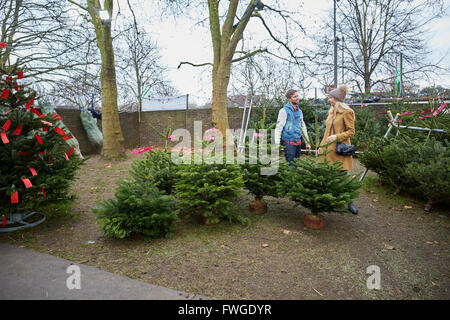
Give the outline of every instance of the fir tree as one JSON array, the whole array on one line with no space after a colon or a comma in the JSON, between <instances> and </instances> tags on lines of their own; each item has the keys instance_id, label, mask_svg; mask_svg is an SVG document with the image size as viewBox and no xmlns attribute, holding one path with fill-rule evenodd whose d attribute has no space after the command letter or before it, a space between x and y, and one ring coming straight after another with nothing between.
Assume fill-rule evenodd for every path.
<instances>
[{"instance_id":1,"label":"fir tree","mask_svg":"<svg viewBox=\"0 0 450 320\"><path fill-rule=\"evenodd\" d=\"M11 66L0 70L2 77L0 81L0 133L1 137L0 146L0 209L3 216L3 226L11 213L22 213L37 209L47 203L70 199L69 192L71 184L82 161L65 141L73 137L66 133L59 125L61 118L55 114L42 114L36 104L39 99L35 91L27 85L22 85L23 71L16 66Z\"/></svg>"},{"instance_id":2,"label":"fir tree","mask_svg":"<svg viewBox=\"0 0 450 320\"><path fill-rule=\"evenodd\" d=\"M98 207L92 210L97 215L97 219L102 223L101 227L104 231L106 236L118 238L125 238L135 234L141 234L146 237L150 238L165 237L171 237L175 228L175 222L178 221L178 216L176 211L172 210L174 206L173 197L164 193L164 191L160 190L152 174L156 173L157 168L152 169L153 165L149 157L146 161L137 160L132 166L130 173L132 180L119 180L118 187L115 192L116 199L109 199L101 203Z\"/></svg>"},{"instance_id":3,"label":"fir tree","mask_svg":"<svg viewBox=\"0 0 450 320\"><path fill-rule=\"evenodd\" d=\"M289 166L285 163L281 165L281 180L279 184L279 194L289 197L294 201L303 206L311 210L312 214L316 215L322 212L326 212L337 211L341 209L346 209L348 204L358 196L361 185L357 177L353 177L342 172L342 163L338 162L331 163L326 160L321 163L309 158L297 159L295 166Z\"/></svg>"}]
</instances>

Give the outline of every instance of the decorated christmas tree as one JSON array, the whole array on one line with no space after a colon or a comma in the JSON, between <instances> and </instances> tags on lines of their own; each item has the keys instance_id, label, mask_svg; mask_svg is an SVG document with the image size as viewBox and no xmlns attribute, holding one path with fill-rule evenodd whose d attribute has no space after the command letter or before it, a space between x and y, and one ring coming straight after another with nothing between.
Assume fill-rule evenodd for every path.
<instances>
[{"instance_id":1,"label":"decorated christmas tree","mask_svg":"<svg viewBox=\"0 0 450 320\"><path fill-rule=\"evenodd\" d=\"M59 125L61 118L56 114L42 114L37 104L39 100L36 91L32 90L29 84L24 84L24 71L13 65L0 70L1 77L0 84L0 211L1 222L0 229L7 226L12 228L28 226L24 219L29 212L37 210L46 204L70 199L69 190L76 173L82 161L74 152L74 148L69 146L66 141L74 137L65 132Z\"/></svg>"}]
</instances>

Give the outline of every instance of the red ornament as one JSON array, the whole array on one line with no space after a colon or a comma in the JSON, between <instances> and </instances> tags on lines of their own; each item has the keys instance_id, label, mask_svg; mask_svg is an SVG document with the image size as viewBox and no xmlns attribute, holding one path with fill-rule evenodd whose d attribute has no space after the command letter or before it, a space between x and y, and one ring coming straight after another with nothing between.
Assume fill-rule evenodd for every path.
<instances>
[{"instance_id":1,"label":"red ornament","mask_svg":"<svg viewBox=\"0 0 450 320\"><path fill-rule=\"evenodd\" d=\"M31 108L31 112L35 113L38 117L42 117L42 115L39 111L32 107Z\"/></svg>"},{"instance_id":2,"label":"red ornament","mask_svg":"<svg viewBox=\"0 0 450 320\"><path fill-rule=\"evenodd\" d=\"M30 106L34 104L34 98L35 97L31 98L29 102L27 102L25 106L27 110L28 109L29 109Z\"/></svg>"},{"instance_id":3,"label":"red ornament","mask_svg":"<svg viewBox=\"0 0 450 320\"><path fill-rule=\"evenodd\" d=\"M5 132L1 132L0 134L2 142L5 144L9 143L9 139L7 137Z\"/></svg>"},{"instance_id":4,"label":"red ornament","mask_svg":"<svg viewBox=\"0 0 450 320\"><path fill-rule=\"evenodd\" d=\"M4 131L8 131L9 128L11 124L11 121L8 119L4 124L2 127Z\"/></svg>"},{"instance_id":5,"label":"red ornament","mask_svg":"<svg viewBox=\"0 0 450 320\"><path fill-rule=\"evenodd\" d=\"M0 48L1 48L5 49L7 45L5 43L1 42L0 43Z\"/></svg>"},{"instance_id":6,"label":"red ornament","mask_svg":"<svg viewBox=\"0 0 450 320\"><path fill-rule=\"evenodd\" d=\"M44 144L43 143L41 137L40 138L39 134L37 134L34 136L40 145Z\"/></svg>"},{"instance_id":7,"label":"red ornament","mask_svg":"<svg viewBox=\"0 0 450 320\"><path fill-rule=\"evenodd\" d=\"M71 135L66 135L68 136L64 136L62 137L64 141L69 140L67 139L71 139L74 137Z\"/></svg>"},{"instance_id":8,"label":"red ornament","mask_svg":"<svg viewBox=\"0 0 450 320\"><path fill-rule=\"evenodd\" d=\"M55 130L54 131L59 134L61 135L65 135L65 133L61 128L57 127L53 129Z\"/></svg>"},{"instance_id":9,"label":"red ornament","mask_svg":"<svg viewBox=\"0 0 450 320\"><path fill-rule=\"evenodd\" d=\"M32 185L32 184L30 180L26 178L22 178L22 180L24 184L27 189L33 186Z\"/></svg>"},{"instance_id":10,"label":"red ornament","mask_svg":"<svg viewBox=\"0 0 450 320\"><path fill-rule=\"evenodd\" d=\"M12 205L13 203L17 203L19 202L18 197L18 192L16 191L13 193L11 193L11 201Z\"/></svg>"},{"instance_id":11,"label":"red ornament","mask_svg":"<svg viewBox=\"0 0 450 320\"><path fill-rule=\"evenodd\" d=\"M14 135L19 135L23 127L23 125L19 125L16 129L15 128Z\"/></svg>"},{"instance_id":12,"label":"red ornament","mask_svg":"<svg viewBox=\"0 0 450 320\"><path fill-rule=\"evenodd\" d=\"M9 89L3 89L2 93L0 97L4 99L7 99L9 95L10 91Z\"/></svg>"},{"instance_id":13,"label":"red ornament","mask_svg":"<svg viewBox=\"0 0 450 320\"><path fill-rule=\"evenodd\" d=\"M43 131L48 131L48 127L43 127Z\"/></svg>"},{"instance_id":14,"label":"red ornament","mask_svg":"<svg viewBox=\"0 0 450 320\"><path fill-rule=\"evenodd\" d=\"M30 167L29 168L33 176L36 176L37 174L36 170L34 168Z\"/></svg>"}]
</instances>

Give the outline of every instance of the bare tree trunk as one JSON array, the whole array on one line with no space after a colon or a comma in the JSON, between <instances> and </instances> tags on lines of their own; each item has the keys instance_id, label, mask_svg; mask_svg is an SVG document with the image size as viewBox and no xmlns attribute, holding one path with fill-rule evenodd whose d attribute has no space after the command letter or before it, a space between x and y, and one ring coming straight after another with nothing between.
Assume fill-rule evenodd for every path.
<instances>
[{"instance_id":1,"label":"bare tree trunk","mask_svg":"<svg viewBox=\"0 0 450 320\"><path fill-rule=\"evenodd\" d=\"M88 7L96 33L97 39L97 45L100 51L102 61L100 77L102 90L102 124L103 140L102 157L106 159L117 159L125 157L123 142L124 144L124 139L122 133L118 114L117 93L116 77L114 55L111 33L111 27L110 23L102 23L96 12L98 1L92 0L88 0ZM109 11L110 17L112 14L113 0L106 0L104 6Z\"/></svg>"},{"instance_id":2,"label":"bare tree trunk","mask_svg":"<svg viewBox=\"0 0 450 320\"><path fill-rule=\"evenodd\" d=\"M222 63L215 74L213 76L213 89L212 112L212 118L213 126L219 130L220 130L224 137L226 133L226 129L229 129L229 126L227 110L227 92L230 76L231 62L229 63Z\"/></svg>"}]
</instances>

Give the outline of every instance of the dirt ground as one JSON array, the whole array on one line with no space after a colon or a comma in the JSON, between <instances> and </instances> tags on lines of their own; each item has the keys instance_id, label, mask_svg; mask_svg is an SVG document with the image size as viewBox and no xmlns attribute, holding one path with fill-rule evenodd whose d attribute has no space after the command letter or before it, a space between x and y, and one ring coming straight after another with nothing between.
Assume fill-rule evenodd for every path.
<instances>
[{"instance_id":1,"label":"dirt ground","mask_svg":"<svg viewBox=\"0 0 450 320\"><path fill-rule=\"evenodd\" d=\"M91 210L100 201L113 197L117 179L128 176L128 169L132 161L145 156L129 154L127 160L122 162L105 162L98 156L92 156L82 168L72 191L78 196L72 215L63 217L50 213L47 222L30 230L0 235L0 241L6 242L57 256L135 279L170 288L220 299L450 299L449 262L449 208L441 208L429 213L423 210L423 203L401 196L394 196L388 189L379 187L373 178L368 177L360 197L354 202L360 211L359 215L332 213L325 214L325 229L311 230L304 227L301 217L309 211L302 207L294 207L294 203L286 199L265 198L269 211L263 215L251 214L247 208L253 196L246 194L236 203L243 215L251 217L250 227L223 222L214 226L204 226L195 218L180 220L174 238L147 241L137 239L115 240L105 238ZM373 264L380 268L381 290L369 290L366 285L368 277L367 268ZM356 161L355 173L363 170Z\"/></svg>"}]
</instances>

